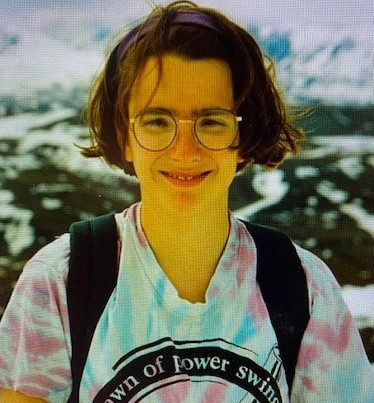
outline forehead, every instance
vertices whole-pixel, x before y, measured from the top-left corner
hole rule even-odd
[[[129,105],[129,116],[133,115],[149,107],[158,107],[168,109],[182,115],[189,115],[194,111],[209,108],[217,108],[232,109],[234,105],[231,73],[229,67],[225,62],[215,59],[208,59],[192,60],[175,55],[163,55],[161,59],[161,72],[157,57],[150,57],[146,62],[144,67],[133,86],[130,94]]]

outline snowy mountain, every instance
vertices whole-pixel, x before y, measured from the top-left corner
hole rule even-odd
[[[114,27],[96,20],[92,21],[72,20],[51,14],[30,28],[18,24],[4,23],[0,28],[0,115],[16,112],[13,108],[23,110],[48,110],[53,105],[61,105],[67,107],[82,105],[86,88],[92,77],[102,64],[106,45],[114,33]],[[257,39],[265,51],[276,61],[278,78],[292,102],[297,104],[324,103],[339,105],[366,105],[374,103],[374,47],[370,33],[359,30],[328,29],[315,26],[290,27],[248,23],[248,29]]]

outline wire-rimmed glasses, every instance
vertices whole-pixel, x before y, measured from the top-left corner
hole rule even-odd
[[[238,123],[243,118],[226,109],[207,109],[200,113],[193,119],[177,119],[171,114],[163,110],[155,109],[151,109],[142,112],[133,118],[129,118],[136,140],[140,146],[150,151],[161,151],[169,147],[173,142],[177,134],[179,124],[189,122],[193,123],[195,137],[201,145],[208,149],[217,151],[225,149],[231,146],[237,138],[238,130]]]

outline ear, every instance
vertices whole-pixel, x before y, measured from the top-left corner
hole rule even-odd
[[[133,162],[133,159],[132,148],[130,144],[130,140],[128,136],[124,136],[119,130],[116,130],[116,135],[117,141],[121,149],[124,159],[129,162]]]

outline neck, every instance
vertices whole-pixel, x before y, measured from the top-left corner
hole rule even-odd
[[[141,210],[141,224],[152,249],[160,266],[178,291],[180,296],[194,302],[204,302],[206,290],[226,244],[230,228],[229,216],[227,207],[221,210],[213,208],[200,214],[196,211],[187,214],[167,212],[161,209],[156,209],[154,205],[149,209],[146,203],[142,203]]]
[[[212,208],[208,211],[200,211],[195,210],[192,212],[165,211],[161,209],[157,209],[154,205],[149,208],[147,204],[142,203],[141,210],[141,223],[147,238],[160,238],[161,240],[172,239],[174,244],[184,244],[187,240],[189,247],[203,248],[209,240],[216,240],[216,238],[227,238],[229,230],[229,214],[227,205],[220,210],[216,207]],[[162,243],[165,247],[165,242]]]
[[[154,204],[149,209],[147,204],[142,203],[141,210],[141,221],[143,229],[150,244],[161,266],[164,261],[165,265],[169,262],[179,262],[178,265],[186,259],[189,267],[193,266],[194,261],[201,266],[202,262],[206,261],[207,266],[212,266],[219,259],[227,240],[230,227],[228,209],[226,204],[220,211],[217,207],[206,210],[200,212],[195,210],[189,213],[171,212],[155,208]]]

